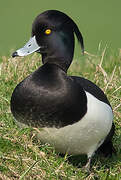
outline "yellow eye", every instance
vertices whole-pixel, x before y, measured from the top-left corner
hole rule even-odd
[[[46,29],[45,32],[46,36],[47,35],[51,34],[51,29]]]

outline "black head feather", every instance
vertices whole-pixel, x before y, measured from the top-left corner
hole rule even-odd
[[[65,24],[71,28],[69,29],[72,29],[74,33],[75,33],[79,43],[80,43],[82,49],[82,53],[84,53],[84,44],[82,35],[78,27],[74,21],[67,15],[66,14],[56,10],[48,10],[50,11],[45,11],[49,13],[51,17],[54,17],[54,13],[56,18],[59,17],[59,22],[63,23],[63,26]]]
[[[42,21],[41,19],[44,19],[44,22],[46,22],[46,18],[49,19],[51,19],[50,23],[49,21],[50,28],[52,25],[53,29],[55,28],[56,30],[57,28],[61,30],[64,26],[64,29],[66,25],[67,29],[69,29],[70,32],[71,30],[75,33],[79,43],[80,43],[82,51],[83,54],[84,52],[84,44],[82,35],[78,27],[74,21],[67,15],[64,13],[57,10],[48,10],[44,12],[37,16],[36,20],[35,18],[35,23],[36,21],[38,22],[39,20]],[[54,25],[55,23],[55,27]]]

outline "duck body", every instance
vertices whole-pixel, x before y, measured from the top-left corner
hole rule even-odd
[[[84,51],[83,38],[77,26],[72,19],[63,13],[55,10],[49,10],[51,11],[46,11],[38,16],[35,20],[32,26],[32,37],[26,45],[22,48],[13,53],[12,57],[19,56],[24,56],[36,51],[41,53],[43,65],[16,86],[11,98],[11,110],[18,124],[23,126],[24,125],[40,128],[40,132],[38,135],[39,139],[44,143],[48,143],[54,146],[56,150],[62,153],[75,154],[87,154],[89,161],[89,165],[91,158],[96,151],[100,149],[105,155],[111,155],[114,150],[112,142],[112,139],[114,132],[113,114],[111,106],[106,96],[100,88],[90,81],[82,77],[70,76],[67,75],[67,71],[73,59],[74,47],[74,33],[75,33],[82,48],[82,52]]]
[[[54,146],[57,151],[62,153],[75,154],[86,154],[90,155],[103,143],[106,137],[109,133],[111,129],[113,120],[113,116],[112,109],[106,97],[103,92],[96,85],[89,81],[83,78],[72,76],[67,76],[65,72],[55,65],[50,64],[46,64],[30,75],[17,86],[14,91],[12,95],[11,102],[11,109],[14,116],[20,126],[30,126],[34,127],[41,128],[40,132],[38,135],[39,139],[44,143],[48,143]],[[92,94],[87,91],[91,90]],[[96,97],[93,94],[95,93]],[[98,95],[98,99],[96,98]]]

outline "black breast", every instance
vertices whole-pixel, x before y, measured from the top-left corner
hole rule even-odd
[[[67,74],[55,65],[50,64],[46,64],[40,68],[29,76],[23,81],[19,84],[18,84],[13,93],[11,99],[11,110],[16,120],[28,125],[30,125],[36,127],[52,127],[54,126],[59,128],[79,121],[85,114],[87,110],[87,102],[86,95],[82,88],[69,77],[66,75]]]

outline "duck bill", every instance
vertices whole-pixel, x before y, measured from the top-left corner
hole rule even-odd
[[[34,52],[39,51],[40,47],[37,43],[35,36],[31,37],[29,41],[25,44],[25,46],[19,49],[11,55],[13,56],[11,57],[22,56],[20,57],[25,56],[26,56]]]

